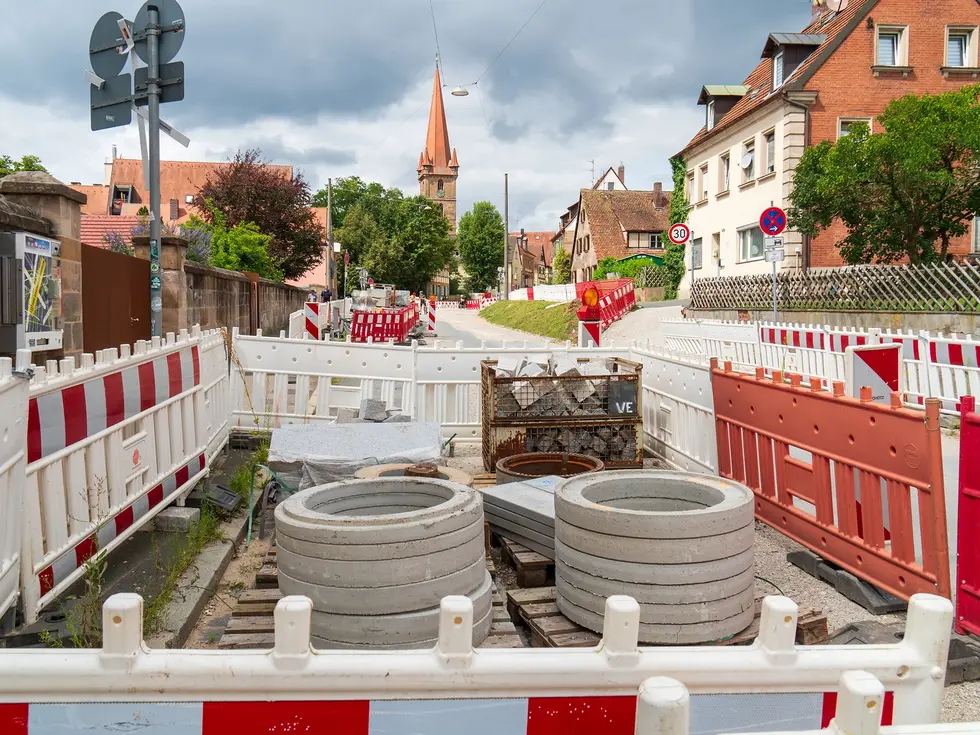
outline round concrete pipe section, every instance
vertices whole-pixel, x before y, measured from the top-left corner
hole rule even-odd
[[[409,476],[405,473],[416,465],[402,463],[371,466],[363,468],[357,471],[354,476],[359,479],[387,478],[394,477],[399,478]],[[441,479],[467,486],[472,484],[473,479],[471,475],[454,468],[439,466],[437,470],[438,476],[434,479]]]
[[[513,455],[500,459],[496,464],[496,480],[498,485],[535,479],[539,477],[552,476],[568,478],[587,473],[598,472],[604,470],[604,464],[600,459],[581,454],[569,453],[546,453],[542,452]]]
[[[645,643],[698,643],[721,639],[744,630],[754,619],[754,499],[751,490],[739,484],[713,477],[679,472],[636,470],[584,475],[563,481],[555,491],[555,536],[557,606],[570,620],[600,633],[605,599],[614,594],[631,595],[640,605],[640,640]]]
[[[386,477],[332,483],[297,493],[276,507],[279,583],[282,593],[306,595],[313,601],[312,637],[317,647],[409,648],[430,646],[437,636],[440,600],[447,595],[468,595],[474,604],[474,645],[478,645],[489,632],[491,584],[484,557],[482,498],[469,487],[443,480]]]

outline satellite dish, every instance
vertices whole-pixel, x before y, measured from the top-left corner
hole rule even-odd
[[[849,0],[824,0],[825,3],[828,9],[832,11],[837,12],[846,8]]]
[[[749,151],[742,157],[741,162],[741,166],[743,169],[747,169],[753,164],[754,156],[754,151]]]

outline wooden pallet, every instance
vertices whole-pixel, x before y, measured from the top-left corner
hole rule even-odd
[[[542,587],[544,588],[511,590],[507,592],[507,608],[512,619],[521,621],[528,629],[533,647],[591,647],[599,644],[600,636],[571,621],[562,614],[555,603],[556,587]],[[796,643],[803,645],[820,644],[828,638],[827,618],[821,611],[801,608],[798,621]],[[723,640],[705,643],[704,645],[748,645],[757,638],[759,631],[762,599],[757,599],[754,621],[742,632]]]
[[[263,564],[256,576],[255,588],[247,590],[237,600],[219,643],[220,649],[268,649],[274,647],[274,609],[282,595],[278,588],[278,579],[275,552],[263,558]],[[492,601],[492,621],[489,635],[479,648],[520,648],[524,645],[507,611],[506,601],[494,585]],[[492,568],[492,560],[488,559],[488,568]]]
[[[495,473],[489,473],[487,474],[479,474],[474,476],[471,486],[475,489],[482,489],[488,487],[496,486],[496,477]]]
[[[554,578],[554,561],[514,541],[498,535],[497,542],[502,548],[505,556],[515,568],[517,576],[517,585],[522,588],[541,588]]]

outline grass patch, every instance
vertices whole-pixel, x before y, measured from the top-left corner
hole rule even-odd
[[[259,445],[247,462],[239,466],[229,481],[229,489],[241,497],[247,510],[247,506],[253,470],[259,465],[264,465],[268,464],[269,442],[268,437],[262,437]],[[257,482],[256,491],[261,490]]]
[[[551,302],[539,301],[499,301],[480,311],[480,316],[491,323],[517,330],[561,341],[577,339],[578,321],[576,314],[579,305],[578,301],[555,305]]]

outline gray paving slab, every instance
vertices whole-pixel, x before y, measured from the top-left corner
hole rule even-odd
[[[554,538],[554,526],[537,522],[505,509],[485,504],[484,509],[485,515],[488,519],[492,517],[508,521],[520,527],[534,531],[546,537]]]
[[[494,507],[506,510],[534,521],[547,527],[553,527],[555,515],[554,502],[554,491],[540,486],[545,483],[516,482],[500,486],[490,487],[483,490],[484,503],[485,507]]]

